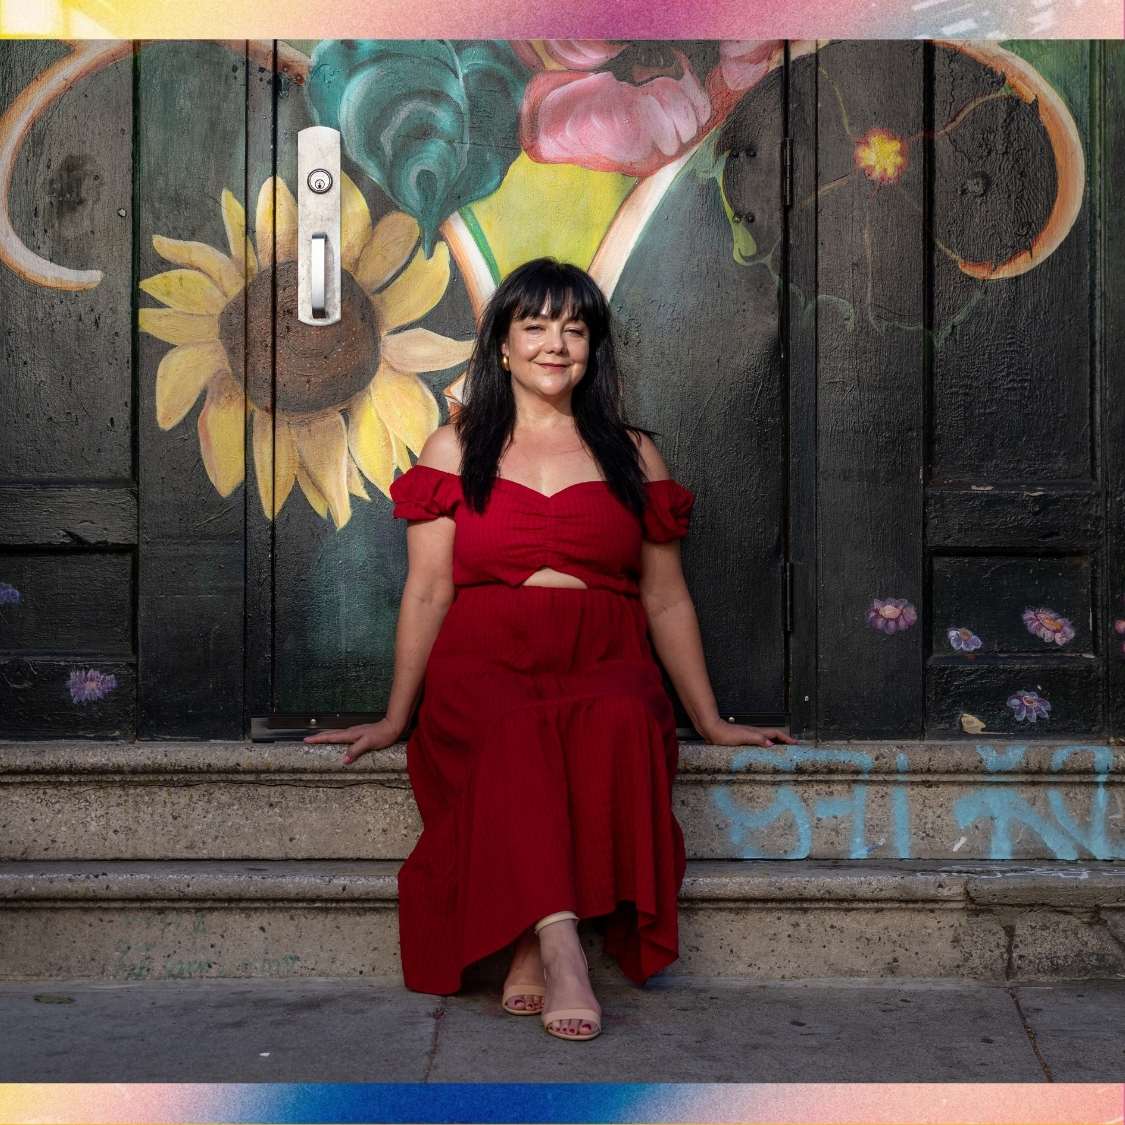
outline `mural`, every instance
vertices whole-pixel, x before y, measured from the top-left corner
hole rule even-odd
[[[715,179],[734,260],[781,281],[781,231],[774,221],[754,227],[756,201],[736,128],[775,98],[786,47],[781,41],[407,40],[324,40],[304,52],[285,44],[281,62],[306,99],[314,122],[341,130],[343,149],[369,182],[344,181],[345,310],[336,331],[342,354],[334,369],[303,367],[302,327],[295,318],[295,204],[290,186],[275,177],[258,186],[252,244],[242,202],[225,186],[220,199],[228,242],[225,249],[148,232],[157,253],[177,267],[140,281],[140,289],[165,307],[140,309],[139,329],[173,345],[156,370],[157,424],[164,430],[180,425],[203,394],[198,422],[200,455],[216,492],[225,497],[243,480],[244,419],[249,415],[262,512],[272,520],[297,484],[313,509],[339,531],[349,522],[351,496],[367,499],[365,479],[384,493],[442,418],[438,404],[417,377],[422,372],[452,371],[443,394],[447,413],[457,412],[473,324],[451,339],[420,325],[450,283],[450,254],[475,313],[507,270],[537,253],[556,253],[590,268],[609,295],[664,195],[680,174]],[[985,282],[1001,281],[1039,266],[1065,238],[1078,212],[1084,186],[1084,157],[1074,122],[1058,93],[1029,63],[999,45],[942,41],[936,47],[955,61],[957,95],[942,102],[940,123],[925,134],[903,128],[895,105],[865,106],[863,73],[835,65],[831,47],[798,40],[788,46],[793,66],[816,65],[828,92],[820,188],[798,206],[816,208],[824,227],[861,217],[868,273],[861,310],[834,293],[796,294],[802,311],[820,300],[846,304],[849,327],[860,314],[876,328],[922,329],[872,272],[872,241],[893,235],[901,210],[919,206],[923,139],[934,143],[939,184],[960,182],[954,164],[971,158],[976,169],[974,223],[937,231],[933,245],[962,278],[957,297],[931,330],[937,341],[969,313]],[[120,44],[82,46],[38,77],[0,123],[0,176],[6,184],[28,128],[64,89],[125,54]],[[282,334],[272,411],[269,372],[247,371],[242,387],[244,317],[266,318],[274,272]],[[30,253],[0,214],[0,260],[29,280],[53,288],[97,285],[98,271],[65,270]],[[530,209],[560,208],[560,236],[549,245],[529,245],[521,218]],[[875,601],[868,621],[889,633],[911,623],[909,601]],[[374,194],[394,208],[373,224],[367,199]],[[567,199],[581,202],[580,222],[565,222]],[[1016,148],[990,145],[996,133],[1019,140]],[[276,440],[272,478],[265,448]]]
[[[876,99],[846,40],[381,40],[294,41],[248,44],[252,64],[276,78],[281,141],[276,175],[251,162],[244,181],[227,173],[188,195],[179,230],[162,220],[140,230],[142,262],[154,251],[162,265],[141,267],[136,329],[162,346],[142,360],[157,441],[189,434],[192,458],[215,496],[229,498],[253,476],[252,520],[307,517],[318,542],[294,548],[292,569],[311,590],[359,591],[396,571],[390,548],[370,565],[371,528],[390,528],[389,484],[413,463],[430,432],[459,411],[476,317],[501,277],[527,258],[549,253],[588,267],[610,298],[625,309],[655,259],[671,273],[671,290],[622,323],[625,347],[654,334],[728,338],[732,352],[767,356],[760,369],[777,383],[778,306],[785,302],[791,324],[831,323],[840,336],[911,340],[938,354],[996,300],[1050,260],[1074,233],[1087,193],[1084,113],[1048,43],[936,40],[928,44],[926,71],[902,44],[890,60],[916,86],[924,72],[932,98]],[[343,146],[343,316],[332,328],[302,326],[295,314],[296,209],[292,178],[282,167],[304,122],[338,128]],[[13,173],[32,128],[65,95],[108,66],[134,58],[132,42],[75,42],[13,97],[0,118],[0,264],[32,286],[78,294],[103,282],[96,262],[66,267],[30,247],[8,216]],[[910,647],[932,624],[944,656],[967,663],[1000,651],[994,621],[974,616],[969,602],[951,597],[937,621],[914,582],[873,570],[848,593],[846,616],[871,651]],[[960,700],[949,719],[971,735],[1000,722],[1012,729],[1074,721],[1077,697],[1021,677]],[[307,617],[278,642],[283,676],[299,652],[389,647],[391,608],[362,603],[352,618],[377,624],[340,642],[343,614],[327,594],[309,594]],[[782,185],[794,186],[777,147],[788,66],[793,88],[817,88],[815,185],[795,191],[786,221]],[[1091,645],[1080,602],[1028,587],[1017,596],[1025,632],[1046,652]],[[815,224],[825,268],[803,289],[792,282],[785,230]],[[116,687],[115,675],[85,666],[68,671],[71,700],[94,703]],[[19,615],[31,601],[0,580],[0,611]],[[927,272],[928,308],[901,278]],[[676,309],[717,309],[706,331]],[[901,241],[922,217],[925,245]],[[716,281],[708,253],[720,254],[726,272]],[[138,42],[138,56],[168,48]],[[676,393],[693,394],[689,375]],[[699,450],[702,434],[682,442]]]

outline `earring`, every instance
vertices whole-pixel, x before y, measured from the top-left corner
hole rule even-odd
[[[507,355],[501,354],[501,364],[505,370],[509,370],[509,360]]]

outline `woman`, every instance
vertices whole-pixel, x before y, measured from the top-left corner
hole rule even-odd
[[[674,713],[652,650],[660,657],[699,735],[715,745],[795,743],[785,731],[727,723],[720,717],[707,673],[695,611],[681,571],[679,541],[687,532],[694,495],[671,478],[649,432],[624,422],[607,300],[588,273],[544,257],[519,267],[498,287],[483,313],[459,415],[430,434],[415,465],[390,485],[395,517],[407,519],[408,570],[397,627],[394,676],[386,717],[378,722],[310,736],[305,742],[350,742],[345,762],[399,741],[424,684],[422,704],[407,750],[408,770],[424,832],[398,874],[402,966],[408,989],[445,994],[458,991],[465,966],[516,942],[501,1002],[512,1015],[539,1014],[548,1033],[581,1041],[600,1034],[601,1018],[576,927],[579,918],[602,918],[606,949],[639,984],[677,958],[677,901],[685,866],[683,838],[670,803],[678,752]]]

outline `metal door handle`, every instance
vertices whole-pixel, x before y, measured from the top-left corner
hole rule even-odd
[[[341,201],[340,134],[338,130],[325,126],[310,126],[298,131],[297,173],[298,233],[298,319],[304,324],[323,326],[338,323],[341,317]]]
[[[312,234],[310,265],[310,303],[312,316],[320,319],[326,317],[327,236],[323,233]]]

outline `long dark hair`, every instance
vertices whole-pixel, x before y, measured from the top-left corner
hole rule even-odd
[[[513,434],[516,420],[516,406],[509,373],[500,365],[500,344],[514,319],[541,313],[546,305],[552,320],[566,311],[584,322],[590,335],[590,354],[585,374],[572,390],[571,407],[579,436],[591,451],[613,493],[639,517],[646,503],[645,480],[638,447],[629,431],[651,435],[655,432],[630,424],[625,417],[620,373],[616,362],[609,304],[596,282],[581,267],[542,256],[518,266],[499,284],[482,313],[474,349],[468,363],[464,403],[453,421],[462,451],[461,476],[464,499],[475,512],[484,511],[502,454]]]

